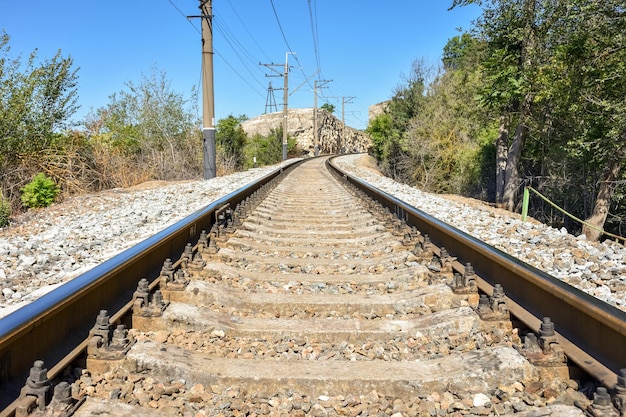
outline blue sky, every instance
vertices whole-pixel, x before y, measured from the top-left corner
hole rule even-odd
[[[342,97],[346,97],[345,118],[348,125],[361,129],[366,127],[368,106],[388,99],[410,70],[412,61],[422,58],[437,63],[448,39],[458,34],[458,27],[467,30],[480,11],[476,6],[447,10],[453,0],[391,0],[387,2],[367,0],[213,0],[215,61],[214,66],[216,119],[244,114],[251,118],[265,112],[269,81],[276,88],[282,88],[282,77],[265,77],[273,72],[260,64],[284,64],[286,51],[294,51],[297,56],[289,56],[290,72],[290,88],[289,107],[312,107],[314,98],[312,90],[313,80],[332,80],[320,93],[318,105],[328,102],[336,106],[336,116],[341,117]],[[64,56],[71,56],[78,71],[78,89],[80,109],[76,116],[79,121],[92,109],[107,105],[110,95],[125,88],[125,82],[138,83],[155,68],[164,71],[174,90],[188,97],[201,83],[201,60],[200,23],[198,19],[187,20],[186,16],[199,14],[199,0],[112,0],[101,2],[90,0],[34,0],[28,1],[0,0],[0,28],[10,36],[11,55],[27,57],[36,47],[41,58],[51,58],[60,48]],[[282,89],[274,92],[279,111],[283,108]],[[320,68],[320,72],[307,83],[303,83]]]

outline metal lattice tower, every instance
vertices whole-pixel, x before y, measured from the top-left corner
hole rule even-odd
[[[265,114],[269,113],[268,112],[268,106],[270,111],[270,113],[278,111],[276,101],[274,94],[274,89],[272,85],[271,80],[269,83],[268,90],[265,107]]]

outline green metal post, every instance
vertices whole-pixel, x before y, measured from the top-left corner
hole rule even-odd
[[[521,217],[522,222],[525,222],[527,218],[529,202],[529,192],[528,187],[524,187],[523,196],[522,212]]]

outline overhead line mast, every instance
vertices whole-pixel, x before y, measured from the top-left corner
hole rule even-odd
[[[333,81],[331,80],[314,80],[314,95],[313,118],[313,129],[314,155],[317,156],[319,155],[321,146],[320,143],[318,128],[317,123],[317,108],[318,94],[318,90],[324,87],[328,83]]]
[[[277,76],[283,76],[284,80],[283,95],[283,120],[282,127],[283,125],[282,144],[282,159],[285,160],[287,159],[287,151],[288,137],[287,133],[288,123],[288,79],[289,71],[288,58],[289,54],[295,55],[295,52],[288,51],[285,55],[284,71],[282,74],[278,71],[270,67],[273,66],[281,66],[281,64],[259,64],[267,67],[271,69],[279,75]]]
[[[200,0],[200,16],[190,16],[191,17],[201,18],[202,56],[203,123],[203,178],[206,180],[216,177],[216,139],[214,97],[213,56],[214,55],[213,48],[212,0]]]

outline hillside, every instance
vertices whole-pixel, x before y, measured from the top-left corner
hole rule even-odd
[[[319,149],[321,154],[348,153],[358,153],[367,152],[372,143],[366,133],[347,126],[333,115],[323,110],[317,110],[317,137]],[[302,150],[310,155],[314,155],[316,144],[314,138],[313,111],[312,107],[303,109],[288,109],[288,134],[297,140],[299,146]],[[243,122],[242,127],[249,136],[260,135],[267,136],[271,130],[281,126],[283,118],[283,111],[261,115]]]

